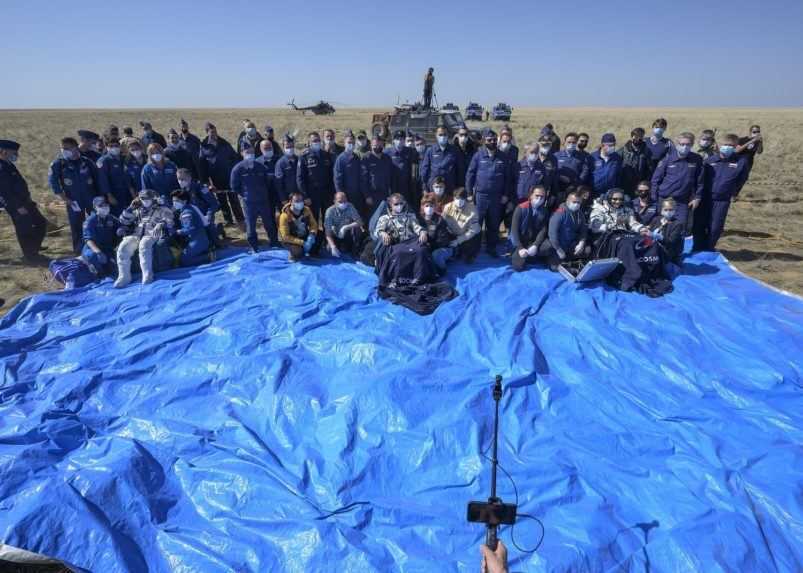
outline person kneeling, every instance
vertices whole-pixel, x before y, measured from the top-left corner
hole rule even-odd
[[[337,192],[334,197],[335,203],[327,209],[324,218],[324,231],[330,254],[339,259],[342,251],[350,252],[355,259],[359,257],[365,238],[364,224],[356,208],[348,201],[345,192]]]
[[[282,209],[279,221],[279,240],[283,247],[289,251],[289,262],[296,262],[304,256],[308,256],[313,249],[317,238],[318,225],[310,209],[304,202],[304,195],[299,192],[295,192],[290,195],[290,200]]]
[[[481,245],[481,237],[479,221],[476,206],[472,203],[468,203],[466,197],[468,192],[463,188],[457,188],[454,194],[454,200],[446,204],[443,209],[443,218],[446,222],[449,232],[456,238],[450,243],[450,247],[454,248],[453,256],[462,258],[466,263],[472,263],[479,253]]]
[[[658,241],[662,245],[666,258],[666,263],[680,266],[681,262],[684,245],[685,228],[675,217],[676,202],[671,198],[663,200],[660,216],[654,218],[650,226],[654,239]]]
[[[548,233],[549,241],[553,250],[550,262],[550,270],[557,271],[559,266],[563,261],[586,258],[590,257],[591,249],[587,242],[588,228],[586,224],[585,217],[581,209],[583,200],[580,190],[569,192],[564,204],[560,205],[550,217]]]
[[[101,278],[115,273],[115,246],[118,239],[117,231],[120,226],[118,219],[109,213],[111,208],[105,197],[95,197],[93,201],[94,213],[87,218],[83,225],[83,234],[84,244],[82,248],[81,257],[95,274]]]
[[[437,198],[434,193],[427,193],[421,201],[420,222],[427,234],[427,242],[432,254],[434,263],[442,274],[446,272],[446,263],[453,253],[455,249],[452,245],[453,237],[449,231],[448,226],[443,217],[436,212],[436,206]]]
[[[171,195],[172,199],[172,204],[177,216],[179,225],[176,231],[175,236],[181,244],[181,248],[178,261],[180,266],[195,266],[209,261],[210,242],[205,217],[197,207],[191,203],[191,197],[188,190],[175,190]]]
[[[513,248],[511,260],[512,268],[518,272],[523,270],[528,263],[532,263],[539,259],[545,259],[551,252],[551,245],[547,237],[549,222],[549,213],[545,205],[546,197],[545,187],[538,185],[531,190],[529,200],[520,204],[513,211],[510,238]]]
[[[173,212],[170,208],[159,205],[155,202],[155,193],[151,190],[145,189],[140,191],[138,196],[128,208],[124,210],[120,217],[120,227],[116,233],[123,238],[117,250],[117,263],[119,275],[114,284],[115,288],[121,288],[131,283],[131,259],[134,253],[139,251],[139,260],[142,273],[142,284],[153,282],[154,265],[153,261],[155,249],[163,247],[167,248],[167,238],[172,234],[174,226]]]

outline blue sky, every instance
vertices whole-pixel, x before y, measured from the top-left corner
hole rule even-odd
[[[521,1],[404,2],[231,0],[99,1],[2,0],[0,7],[0,108],[76,107],[279,107],[294,97],[297,103],[312,103],[323,97],[339,105],[383,106],[420,97],[423,74],[429,65],[436,68],[436,92],[440,102],[453,101],[462,107],[471,99],[487,104],[503,100],[515,106],[803,106],[803,33],[803,0],[631,2],[618,0],[561,2]]]

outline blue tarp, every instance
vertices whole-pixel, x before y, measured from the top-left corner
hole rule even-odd
[[[0,323],[0,542],[55,557],[92,572],[345,571],[478,571],[483,527],[465,522],[466,502],[488,498],[491,465],[482,456],[492,441],[492,376],[503,374],[501,464],[517,483],[519,511],[542,518],[546,534],[538,552],[529,556],[512,547],[509,528],[499,534],[509,547],[513,571],[802,571],[803,563],[803,303],[734,272],[720,256],[705,253],[688,258],[672,294],[655,300],[598,286],[581,289],[542,269],[513,274],[503,262],[480,259],[474,266],[454,265],[448,275],[461,295],[425,318],[377,298],[373,271],[361,265],[328,263],[289,265],[284,254],[274,251],[252,256],[238,253],[200,268],[167,272],[150,286],[113,290],[110,282],[69,292],[39,294],[20,303]],[[534,521],[523,518],[514,530],[519,545],[532,547],[542,532]],[[506,502],[516,501],[511,481],[500,472],[499,493]]]

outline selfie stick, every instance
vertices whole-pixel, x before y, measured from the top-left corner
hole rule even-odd
[[[502,376],[496,375],[493,390],[493,397],[495,404],[494,437],[493,441],[492,462],[492,470],[491,495],[488,501],[489,505],[494,505],[502,502],[496,495],[496,487],[498,458],[497,454],[498,446],[499,402],[503,393],[502,384]],[[497,534],[497,524],[493,524],[487,523],[486,544],[492,552],[496,550],[498,541]]]

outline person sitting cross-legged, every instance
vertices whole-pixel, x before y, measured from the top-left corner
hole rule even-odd
[[[528,200],[519,204],[515,209],[513,213],[510,237],[513,249],[511,263],[513,270],[518,272],[523,270],[526,266],[540,259],[545,261],[552,251],[548,236],[549,221],[550,215],[545,205],[547,193],[545,187],[541,185],[536,185],[532,189]]]
[[[364,224],[356,208],[348,200],[345,192],[340,191],[334,195],[334,205],[327,208],[324,219],[324,231],[329,251],[335,258],[340,258],[343,251],[350,252],[355,259],[359,258],[360,251],[366,239]]]

